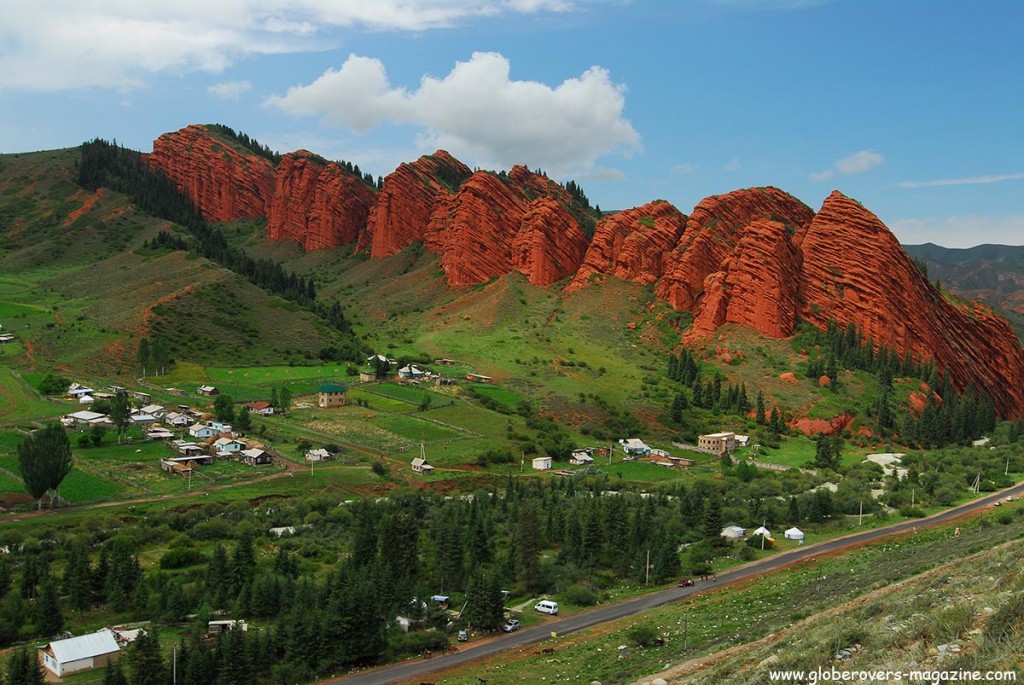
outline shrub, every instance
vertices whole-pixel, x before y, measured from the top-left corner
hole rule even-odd
[[[199,564],[206,561],[206,557],[199,551],[194,549],[182,547],[177,547],[166,552],[161,558],[159,564],[161,569],[167,570],[183,568]]]
[[[436,630],[403,632],[399,630],[391,632],[388,649],[393,657],[420,654],[427,651],[435,652],[442,651],[447,647],[448,643],[447,637],[441,632]]]
[[[906,518],[922,518],[926,515],[924,511],[918,507],[904,506],[899,509],[899,513]]]
[[[375,461],[371,466],[371,470],[377,475],[381,477],[385,477],[389,475],[389,469],[386,463],[382,461]]]
[[[626,636],[629,642],[635,646],[643,648],[655,645],[659,640],[659,636],[657,631],[653,626],[646,624],[638,624],[626,631]]]
[[[998,643],[1008,640],[1015,635],[1020,635],[1024,630],[1024,594],[1017,593],[1011,596],[1009,600],[994,614],[987,621],[984,628],[984,635],[987,640]]]
[[[570,586],[561,593],[567,602],[579,606],[588,607],[597,604],[598,598],[597,594],[588,586],[578,583]]]

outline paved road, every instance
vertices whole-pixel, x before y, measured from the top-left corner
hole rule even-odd
[[[695,586],[684,588],[673,587],[636,598],[544,623],[485,642],[461,646],[458,652],[421,660],[413,660],[361,672],[325,682],[320,685],[380,685],[427,676],[433,672],[473,662],[514,648],[537,643],[549,638],[552,630],[560,636],[633,615],[674,602],[709,588],[748,579],[811,557],[831,553],[916,529],[938,525],[972,512],[988,507],[1010,495],[1017,497],[1024,495],[1024,481],[1010,488],[929,517],[872,529],[789,551],[725,571],[717,577],[717,581],[698,581]]]

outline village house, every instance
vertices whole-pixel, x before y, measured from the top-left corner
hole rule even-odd
[[[105,667],[108,661],[113,664],[120,659],[120,648],[112,631],[106,628],[98,632],[50,642],[39,649],[44,667],[59,678],[78,672]]]
[[[138,412],[152,415],[158,418],[163,418],[167,413],[164,407],[158,404],[148,404],[138,409]]]
[[[151,425],[157,423],[158,421],[157,417],[151,414],[140,412],[135,412],[130,415],[129,422],[135,425]]]
[[[247,408],[250,413],[265,416],[269,416],[274,414],[274,407],[269,402],[263,401],[255,401],[248,403]]]
[[[594,459],[592,455],[592,450],[586,449],[579,449],[573,451],[569,460],[570,464],[579,465],[589,465],[594,463]]]
[[[248,631],[248,625],[245,620],[212,620],[208,622],[208,628],[207,637],[218,637],[221,633],[237,629],[243,632]]]
[[[212,445],[213,451],[215,455],[220,457],[229,456],[234,456],[239,452],[245,449],[247,446],[244,442],[231,438],[223,437],[217,439]]]
[[[220,391],[216,387],[208,385],[203,385],[198,387],[196,391],[198,395],[211,396],[215,396],[220,394]]]
[[[729,526],[722,529],[720,535],[730,541],[734,542],[742,539],[745,535],[745,529],[738,526]]]
[[[255,448],[243,450],[240,453],[242,456],[244,463],[253,466],[264,465],[271,464],[273,460],[271,455],[263,449]]]
[[[318,388],[318,406],[322,408],[344,407],[347,403],[347,387],[337,384],[326,384]]]
[[[192,425],[195,421],[191,416],[177,412],[167,412],[164,417],[164,421],[171,426],[177,428],[184,428]]]
[[[219,434],[219,431],[209,424],[195,424],[190,426],[188,430],[190,436],[196,439],[203,439],[215,436]]]
[[[317,463],[330,460],[332,456],[330,452],[323,448],[308,449],[305,454],[305,459],[310,462]]]
[[[13,341],[15,338],[14,334],[7,333],[5,334],[0,334],[0,344],[6,344]]]
[[[198,456],[203,454],[203,447],[197,443],[180,440],[176,440],[172,442],[172,444],[175,450],[180,454],[184,456],[191,457]]]
[[[69,414],[62,418],[62,422],[66,425],[92,425],[101,424],[105,425],[113,423],[107,415],[101,413],[85,410]]]
[[[532,458],[532,468],[535,470],[544,471],[552,469],[552,458],[548,456],[544,456],[540,457]]]
[[[174,433],[162,426],[158,425],[154,425],[147,429],[144,436],[149,440],[169,440],[174,438]]]
[[[623,450],[627,455],[645,457],[650,456],[651,452],[651,448],[645,444],[642,440],[635,438],[631,438],[629,439],[622,439],[619,441],[623,448]]]
[[[134,391],[133,396],[134,400],[138,403],[148,403],[152,401],[152,396],[148,393],[140,391]]]
[[[467,373],[465,377],[467,381],[490,384],[494,382],[493,378],[489,376],[473,373]]]
[[[736,449],[736,434],[728,431],[698,436],[698,448],[717,454],[730,453]]]
[[[428,374],[424,371],[413,365],[408,365],[398,370],[398,374],[399,378],[407,380],[417,380],[422,378]]]
[[[429,474],[434,471],[434,467],[426,462],[426,458],[418,457],[412,460],[411,467],[414,472],[422,474]]]
[[[72,383],[67,390],[67,396],[74,398],[78,398],[84,395],[92,395],[95,391],[95,390],[86,386],[76,383]]]

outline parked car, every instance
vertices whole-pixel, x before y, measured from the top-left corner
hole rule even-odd
[[[468,641],[468,634],[466,630],[459,630],[457,634],[457,640],[460,642],[464,642]]]
[[[519,629],[521,623],[519,619],[509,619],[501,629],[505,632],[512,632]]]
[[[677,584],[678,587],[688,587],[694,585],[694,580],[687,578],[680,580]]]

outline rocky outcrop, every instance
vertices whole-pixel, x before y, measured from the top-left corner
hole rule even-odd
[[[973,382],[992,398],[1001,416],[1024,416],[1024,353],[1007,322],[979,303],[951,303],[927,281],[882,222],[860,204],[836,191],[829,196],[808,228],[801,244],[804,267],[801,275],[802,318],[820,328],[834,318],[842,327],[854,321],[866,338],[902,353],[908,350],[918,359],[934,359],[940,368],[947,369],[954,384],[962,391]]]
[[[721,270],[709,275],[704,282],[704,296],[697,308],[693,325],[684,337],[684,342],[705,338],[726,323],[742,324],[771,337],[785,337],[792,334],[796,323],[798,311],[801,255],[793,243],[788,229],[784,224],[767,220],[757,220],[746,226],[731,255],[722,262]]]
[[[667,258],[664,277],[658,285],[657,294],[676,308],[693,311],[704,292],[705,279],[720,269],[722,263],[732,252],[743,235],[743,229],[755,220],[766,219],[783,225],[795,242],[799,242],[804,228],[814,216],[812,210],[792,196],[774,187],[763,187],[736,191],[723,195],[709,197],[699,203],[687,221],[685,230],[679,243]]]
[[[507,174],[476,172],[462,185],[454,196],[437,202],[423,239],[426,248],[440,256],[440,266],[452,286],[473,285],[518,269],[535,285],[549,285],[575,272],[584,256],[588,242],[577,219],[569,209],[573,200],[561,186],[521,166],[516,166]]]
[[[432,219],[436,204],[445,202],[471,174],[471,170],[444,150],[439,150],[432,155],[421,156],[416,162],[401,165],[385,178],[375,205],[368,217],[366,232],[357,245],[359,251],[369,249],[371,258],[380,258],[394,254],[416,241],[424,239],[427,227]]]
[[[642,206],[618,212],[602,219],[598,224],[582,264],[566,290],[574,290],[582,287],[596,278],[607,274],[626,281],[648,284],[657,281],[663,274],[665,256],[677,245],[686,225],[686,216],[668,202],[658,200]]]
[[[561,204],[552,198],[543,198],[531,203],[521,222],[519,230],[512,242],[512,267],[524,274],[531,283],[540,286],[548,286],[576,272],[587,249],[588,239],[571,213]]]
[[[152,153],[145,156],[149,164],[176,182],[180,190],[190,198],[205,219],[212,222],[221,222],[268,215],[275,186],[275,168],[270,161],[252,153],[233,141],[229,141],[209,131],[206,126],[192,125],[176,132],[164,134],[155,141]]]
[[[365,229],[368,216],[374,205],[376,194],[366,183],[334,162],[326,162],[304,149],[284,156],[278,166],[275,189],[272,200],[267,225],[268,236],[273,240],[290,239],[300,242],[306,250],[322,249],[355,243]]]

